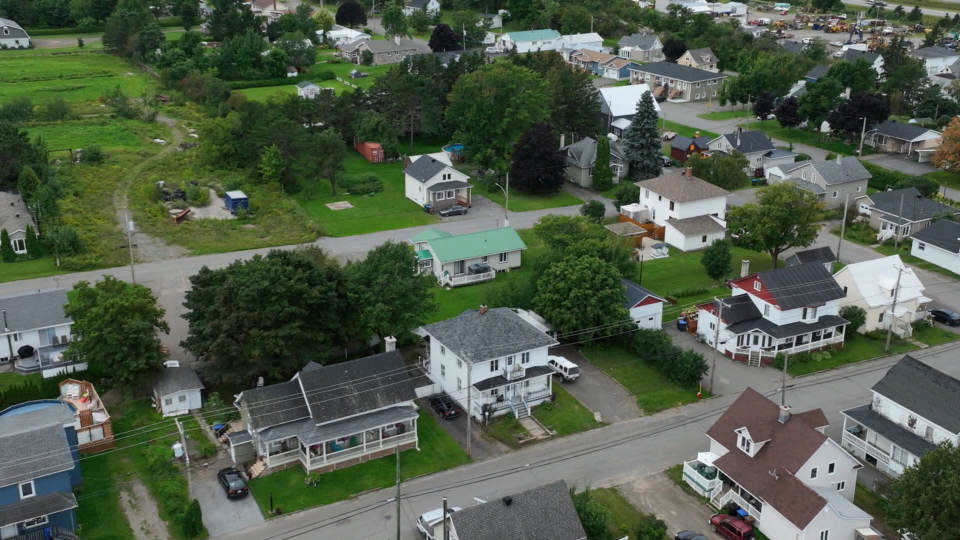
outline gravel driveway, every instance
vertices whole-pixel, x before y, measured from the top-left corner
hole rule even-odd
[[[217,467],[225,467],[230,465],[226,462],[219,461],[217,466],[199,470],[193,474],[191,486],[192,496],[199,501],[203,514],[203,522],[212,538],[264,522],[264,518],[252,494],[239,499],[228,499],[222,487],[216,477]]]

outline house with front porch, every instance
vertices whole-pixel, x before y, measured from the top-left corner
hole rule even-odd
[[[470,207],[471,203],[472,187],[468,182],[469,176],[455,169],[447,157],[443,154],[437,155],[412,156],[408,165],[404,168],[405,194],[407,198],[424,207],[430,205],[431,210],[436,211],[455,204]]]
[[[877,241],[882,242],[891,238],[898,238],[902,241],[909,236],[921,232],[933,222],[934,217],[941,215],[959,215],[960,211],[956,208],[924,197],[915,187],[879,192],[868,195],[858,201],[858,209],[861,214],[869,215],[869,226],[878,232]]]
[[[858,330],[863,333],[878,330],[886,331],[892,327],[894,333],[902,338],[911,337],[913,330],[912,323],[927,316],[926,309],[931,299],[924,295],[925,288],[911,267],[904,264],[898,255],[849,264],[834,274],[834,278],[846,293],[845,305],[857,305],[866,311],[866,323]]]
[[[770,364],[778,353],[795,353],[840,347],[844,341],[844,331],[848,321],[838,315],[841,300],[845,298],[845,293],[827,269],[820,262],[770,270],[729,281],[732,297],[697,305],[698,331],[704,341],[732,359],[746,362],[750,365]]]
[[[843,208],[848,201],[852,203],[866,194],[869,180],[872,176],[856,157],[837,156],[834,160],[817,161],[807,160],[800,162],[793,162],[767,167],[763,172],[769,184],[791,182],[800,189],[813,193],[827,208]]]
[[[916,156],[918,162],[929,162],[932,158],[933,154],[941,145],[944,135],[940,132],[914,124],[903,123],[892,120],[887,120],[865,133],[865,144],[873,148],[878,152],[903,154],[909,157]]]
[[[325,366],[310,362],[289,381],[246,390],[235,396],[234,404],[240,412],[242,429],[228,434],[231,457],[236,464],[247,466],[250,477],[298,465],[307,472],[322,473],[393,454],[398,446],[401,451],[419,447],[417,431],[418,410],[413,400],[417,397],[407,369],[399,352],[394,350],[364,358]]]
[[[744,131],[739,127],[736,132],[720,136],[710,141],[709,148],[711,152],[721,152],[729,154],[735,151],[741,153],[747,158],[748,162],[745,172],[754,177],[763,177],[766,169],[780,165],[787,165],[794,162],[797,154],[790,151],[779,149],[773,145],[772,140],[760,130]]]
[[[529,416],[531,408],[549,399],[552,394],[552,370],[548,365],[548,349],[559,343],[542,328],[508,308],[489,308],[482,304],[477,310],[467,310],[456,317],[421,327],[419,333],[428,339],[429,363],[428,374],[438,390],[447,394],[475,419],[484,422],[511,411],[518,419]]]
[[[513,228],[509,227],[498,228],[457,235],[434,228],[427,228],[408,240],[413,244],[418,260],[418,272],[423,275],[434,275],[440,285],[459,286],[495,279],[497,272],[507,272],[521,267],[521,252],[528,248]]]
[[[868,403],[842,412],[844,419],[841,443],[848,451],[890,476],[896,477],[941,443],[960,444],[960,381],[908,355],[894,365],[872,389],[872,400]]]
[[[0,324],[0,364],[13,361],[15,370],[23,374],[41,373],[45,379],[60,374],[86,370],[87,364],[83,362],[75,363],[64,359],[62,354],[72,338],[72,319],[65,315],[63,307],[68,303],[67,292],[62,289],[47,289],[0,296]]]
[[[778,405],[752,388],[747,388],[708,430],[709,449],[683,465],[683,480],[718,509],[734,502],[767,538],[798,540],[853,540],[858,529],[869,529],[872,517],[853,503],[858,471],[863,465],[826,435],[825,430],[829,424],[821,408],[793,414],[791,407]]]

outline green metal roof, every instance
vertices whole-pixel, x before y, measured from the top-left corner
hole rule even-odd
[[[432,228],[427,228],[408,240],[412,243],[424,242],[440,238],[451,237],[452,233]]]
[[[505,227],[460,235],[438,238],[427,241],[431,250],[436,258],[443,263],[485,256],[512,251],[523,250],[527,247],[513,228]]]
[[[544,29],[542,30],[534,30],[526,31],[510,32],[507,34],[513,42],[518,42],[535,41],[556,39],[562,36],[558,31],[550,29]]]
[[[430,251],[428,250],[418,250],[420,251],[416,251],[416,253],[418,260],[423,260],[432,259],[432,255]]]

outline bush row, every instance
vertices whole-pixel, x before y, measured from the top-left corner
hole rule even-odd
[[[69,35],[81,33],[95,33],[104,31],[104,25],[97,25],[85,32],[75,27],[62,28],[26,29],[27,34],[31,37],[57,36],[60,35]],[[182,21],[180,17],[171,17],[158,22],[159,26],[166,28],[182,27]]]
[[[144,479],[159,506],[168,516],[172,517],[187,538],[196,538],[203,532],[202,515],[199,504],[195,499],[191,501],[188,495],[189,491],[186,480],[172,460],[172,452],[166,445],[151,445],[142,450],[143,457],[150,476]]]
[[[861,163],[872,176],[868,182],[868,186],[878,190],[883,191],[900,181],[912,178],[912,176],[898,171],[890,170],[868,162],[861,160]]]
[[[289,77],[269,79],[265,79],[245,81],[230,81],[227,83],[232,90],[239,90],[253,88],[283,86],[295,84],[304,81],[311,81],[318,80],[322,81],[335,79],[337,75],[332,71],[323,71],[313,75],[302,74],[295,77]]]

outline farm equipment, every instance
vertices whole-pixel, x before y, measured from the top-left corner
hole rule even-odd
[[[786,22],[782,20],[775,20],[771,25],[771,29],[776,30],[782,30],[786,28],[787,26]]]

